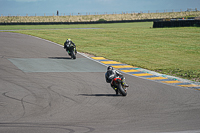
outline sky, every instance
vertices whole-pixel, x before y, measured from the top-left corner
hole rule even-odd
[[[43,15],[49,16],[56,15],[58,9],[60,15],[78,15],[78,13],[82,15],[91,14],[105,14],[105,13],[109,14],[116,13],[118,14],[123,12],[125,13],[129,13],[136,12],[134,13],[145,12],[143,13],[152,12],[170,12],[175,11],[177,12],[183,10],[181,11],[186,11],[188,8],[193,9],[197,8],[197,10],[200,10],[200,0],[0,0],[0,15],[7,16],[18,16],[16,15],[23,16],[27,16],[25,15],[32,16],[45,16]]]

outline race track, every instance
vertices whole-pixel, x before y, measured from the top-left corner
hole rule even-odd
[[[116,96],[115,93],[105,81],[104,75],[107,67],[103,65],[78,54],[76,60],[71,60],[65,51],[62,47],[48,41],[30,36],[16,33],[0,32],[0,110],[0,133],[164,133],[168,132],[177,133],[200,133],[200,91],[160,83],[124,74],[127,82],[130,86],[126,97]]]

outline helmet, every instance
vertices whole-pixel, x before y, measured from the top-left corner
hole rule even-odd
[[[72,42],[70,38],[66,40],[66,43],[71,43]]]
[[[113,67],[112,66],[108,66],[107,69],[107,71],[112,71],[113,69]]]

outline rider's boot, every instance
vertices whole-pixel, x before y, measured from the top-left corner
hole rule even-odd
[[[118,89],[115,90],[116,94],[117,96],[118,94]]]
[[[118,94],[118,90],[115,86],[111,85],[111,87],[115,90],[116,94],[117,96]]]
[[[71,56],[71,55],[70,51],[67,51],[70,56]]]
[[[122,78],[122,85],[126,86],[124,87],[129,87],[129,85],[127,83],[126,85],[125,78]]]
[[[114,87],[113,89],[115,90],[117,96],[118,94],[118,89]]]

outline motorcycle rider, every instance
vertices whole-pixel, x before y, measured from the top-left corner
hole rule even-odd
[[[74,44],[70,38],[66,40],[64,44],[64,49],[66,49],[66,50],[69,54],[70,55],[72,53],[69,53],[69,48],[68,50],[67,44],[72,44],[75,48],[75,53],[77,53],[76,48],[75,42]]]
[[[125,79],[121,73],[120,73],[116,70],[114,70],[112,66],[108,66],[107,68],[107,72],[105,74],[106,82],[109,83],[110,83],[111,87],[116,91],[116,95],[117,93],[118,95],[117,88],[114,88],[116,87],[112,85],[113,79],[118,76],[122,79],[121,82],[122,80],[122,85],[126,86],[124,87],[129,87],[127,83],[126,85]]]

